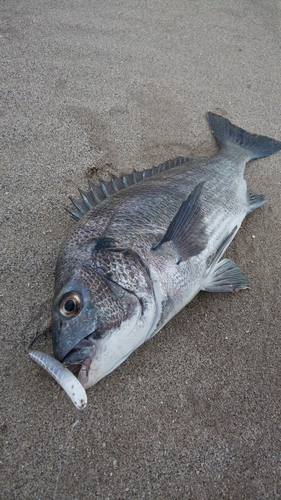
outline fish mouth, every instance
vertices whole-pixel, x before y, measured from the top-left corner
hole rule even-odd
[[[66,355],[62,361],[62,364],[68,368],[73,374],[77,376],[82,385],[88,380],[88,374],[92,360],[95,355],[96,351],[96,342],[94,338],[94,333],[91,333],[75,345],[75,347]],[[83,378],[79,375],[83,373]]]

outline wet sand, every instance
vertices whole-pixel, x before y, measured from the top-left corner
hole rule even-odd
[[[265,194],[268,204],[248,216],[227,253],[250,279],[251,289],[231,294],[201,293],[158,334],[129,357],[127,361],[88,392],[88,408],[80,414],[55,382],[27,357],[27,348],[34,334],[46,331],[49,323],[55,263],[59,247],[73,222],[63,207],[69,207],[68,194],[77,197],[77,188],[86,189],[88,182],[148,167],[179,155],[194,156],[211,155],[218,149],[204,116],[208,110],[222,114],[248,131],[281,139],[281,46],[280,42],[281,10],[279,1],[184,1],[126,2],[15,0],[3,3],[1,35],[4,58],[3,98],[1,108],[3,139],[1,170],[1,399],[2,475],[0,493],[2,499],[177,499],[281,499],[280,457],[281,447],[280,373],[281,291],[280,253],[281,241],[281,153],[250,163],[245,171],[250,192]],[[41,335],[33,347],[52,353],[49,333]]]

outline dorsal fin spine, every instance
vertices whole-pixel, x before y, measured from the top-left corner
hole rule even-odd
[[[87,212],[87,208],[83,201],[79,201],[74,199],[75,198],[69,197],[74,206],[82,213],[82,215],[86,213]]]
[[[90,180],[89,182],[90,190],[95,200],[99,203],[105,199],[105,196],[102,190],[101,190],[100,186],[94,185]]]
[[[79,192],[82,199],[84,203],[88,209],[93,209],[96,204],[93,198],[91,191],[87,192],[83,191],[84,190],[79,189]]]
[[[134,184],[153,176],[161,172],[177,166],[189,161],[190,159],[186,157],[179,157],[173,160],[169,160],[156,166],[154,166],[150,169],[145,169],[142,171],[138,171],[134,169],[131,173],[118,177],[113,176],[111,181],[100,181],[100,185],[95,185],[89,180],[88,182],[90,190],[86,191],[79,189],[82,201],[77,201],[70,197],[70,199],[77,209],[72,212],[68,210],[77,221],[87,212],[106,199],[118,192],[129,187]]]
[[[106,183],[104,181],[100,181],[100,185],[102,190],[106,197],[110,197],[110,195],[107,188]]]

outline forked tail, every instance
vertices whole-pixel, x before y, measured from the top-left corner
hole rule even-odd
[[[238,146],[248,151],[251,159],[259,158],[271,155],[281,150],[281,142],[275,140],[269,137],[250,133],[234,125],[227,119],[221,116],[208,112],[207,117],[212,132],[221,148],[229,147],[232,145]]]

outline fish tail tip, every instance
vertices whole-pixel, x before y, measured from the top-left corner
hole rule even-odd
[[[250,159],[260,158],[271,155],[281,150],[281,142],[266,136],[259,135],[250,133],[231,123],[230,120],[224,117],[208,111],[207,114],[207,119],[213,134],[221,148],[228,147],[237,146],[247,151]]]

